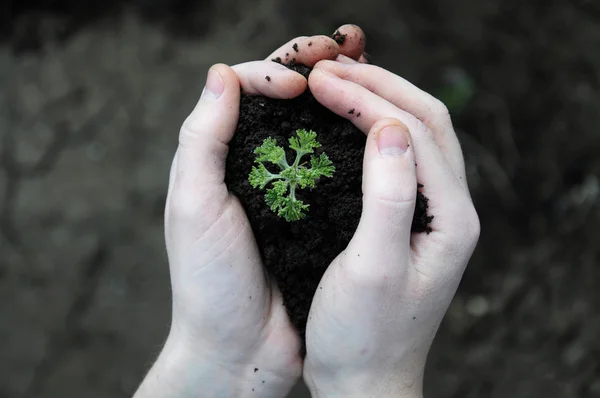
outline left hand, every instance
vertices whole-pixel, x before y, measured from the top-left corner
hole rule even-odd
[[[285,396],[303,372],[299,339],[288,318],[278,288],[266,277],[258,249],[249,222],[239,201],[229,193],[224,181],[228,144],[236,129],[240,104],[240,86],[244,93],[283,99],[296,97],[307,89],[307,81],[303,76],[271,60],[280,56],[285,63],[285,53],[293,54],[297,62],[311,67],[320,60],[337,58],[340,52],[358,60],[365,45],[360,28],[348,26],[343,29],[351,33],[341,49],[332,38],[324,36],[302,37],[294,39],[277,50],[264,61],[249,62],[233,66],[214,65],[209,72],[205,89],[196,107],[181,128],[178,148],[172,165],[165,216],[165,231],[173,295],[173,309],[171,331],[162,353],[137,392],[135,397],[187,397],[200,395],[204,397]],[[295,43],[301,49],[298,53],[292,48]]]
[[[327,396],[352,397],[421,397],[424,367],[431,342],[454,294],[479,237],[479,220],[468,190],[462,153],[446,107],[438,100],[401,78],[379,67],[351,61],[345,63],[322,61],[317,63],[309,78],[310,90],[320,103],[339,115],[349,119],[368,136],[363,160],[363,210],[357,231],[348,246],[329,266],[313,299],[306,331],[307,354],[303,374],[314,397]],[[429,214],[434,216],[431,234],[411,234],[418,181],[424,185],[423,193],[429,200]],[[356,109],[355,114],[349,115],[348,109]]]

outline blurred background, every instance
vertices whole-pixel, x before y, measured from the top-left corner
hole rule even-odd
[[[471,189],[482,223],[483,236],[435,341],[428,362],[425,391],[426,397],[600,397],[600,244],[600,6],[596,1],[436,0],[409,1],[161,0],[97,1],[5,0],[0,9],[0,256],[0,397],[130,397],[160,350],[170,323],[170,292],[162,225],[168,173],[180,125],[199,97],[209,65],[219,62],[231,64],[265,57],[273,49],[296,35],[331,34],[342,23],[357,23],[367,32],[367,50],[376,62],[438,96],[448,105],[464,149]],[[300,385],[294,397],[305,397]]]

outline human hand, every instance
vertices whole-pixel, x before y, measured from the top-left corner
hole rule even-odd
[[[264,60],[232,66],[216,65],[209,70],[205,89],[196,107],[181,128],[178,147],[171,169],[165,217],[165,235],[170,267],[173,296],[173,309],[171,330],[162,353],[137,392],[136,397],[236,396],[283,397],[302,374],[302,361],[298,336],[290,323],[279,291],[266,275],[249,222],[238,200],[229,193],[224,181],[228,145],[237,126],[241,88],[246,94],[259,94],[274,98],[294,98],[305,91],[308,83],[303,76],[271,60],[280,56],[285,63],[285,53],[293,54],[295,61],[312,67],[320,59],[336,59],[340,53],[358,60],[364,48],[364,37],[359,28],[347,26],[343,29],[350,34],[342,47],[327,36],[300,37],[287,43]],[[297,44],[300,52],[293,51],[292,44]]]
[[[480,225],[467,186],[463,156],[447,110],[441,102],[399,77],[381,68],[352,61],[345,63],[322,61],[317,63],[309,78],[309,87],[318,101],[337,114],[347,118],[368,135],[363,164],[363,211],[357,231],[346,249],[330,265],[313,300],[306,332],[307,354],[304,367],[304,378],[315,397],[403,397],[421,397],[424,367],[430,346],[478,240]],[[422,192],[429,200],[429,214],[434,216],[430,234],[411,234],[411,224],[415,207],[417,181],[424,185]],[[350,116],[347,110],[355,108],[356,112]]]

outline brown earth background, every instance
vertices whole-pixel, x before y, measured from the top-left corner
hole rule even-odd
[[[9,0],[0,7],[0,398],[73,397],[99,398],[131,396],[160,349],[170,325],[170,293],[162,227],[167,178],[180,124],[194,105],[202,89],[208,66],[219,61],[231,64],[264,57],[277,46],[297,35],[331,34],[337,26],[350,21],[364,27],[374,62],[399,74],[441,98],[449,107],[465,152],[471,189],[482,221],[481,241],[429,355],[425,392],[427,397],[600,397],[600,257],[600,31],[600,7],[595,1],[437,0],[410,1],[226,0],[187,1],[147,0],[89,2]],[[294,397],[305,397],[300,385]]]

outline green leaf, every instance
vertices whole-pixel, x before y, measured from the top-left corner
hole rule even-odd
[[[285,179],[292,180],[296,179],[296,172],[294,168],[292,167],[291,167],[284,170],[280,173],[281,177]]]
[[[285,205],[278,210],[278,215],[283,217],[287,222],[296,221],[305,218],[306,214],[303,212],[308,211],[309,205],[305,204],[301,201],[290,197],[285,197]]]
[[[255,161],[256,163],[267,162],[280,165],[284,164],[286,161],[284,148],[277,146],[277,143],[275,139],[269,137],[263,141],[263,144],[255,149],[254,152],[255,154],[259,155]]]
[[[276,177],[276,176],[269,172],[261,162],[256,168],[254,165],[248,179],[252,187],[257,188],[263,189],[267,185],[269,181]]]
[[[326,154],[322,154],[318,157],[311,157],[311,168],[300,167],[298,171],[298,183],[301,188],[314,188],[317,180],[323,176],[328,177],[332,177],[335,168],[329,159]]]
[[[322,146],[316,140],[317,134],[313,131],[297,130],[297,136],[289,139],[290,147],[296,151],[296,159],[292,165],[288,164],[284,149],[278,146],[276,140],[272,138],[265,139],[262,145],[254,150],[257,166],[253,166],[248,179],[251,185],[255,188],[264,189],[269,182],[273,181],[271,188],[266,190],[265,201],[271,210],[287,221],[297,221],[305,217],[309,206],[296,198],[296,190],[306,188],[314,188],[320,177],[331,177],[336,169],[325,153],[318,156],[312,156],[310,161],[311,167],[299,166],[301,159],[305,154],[314,153],[314,149]],[[269,162],[277,165],[281,168],[281,172],[277,174],[271,173],[262,162]]]
[[[302,154],[313,153],[315,148],[318,148],[322,145],[316,141],[317,134],[313,131],[308,131],[301,129],[296,131],[298,137],[292,137],[289,139],[290,147],[291,148]]]
[[[279,180],[272,184],[272,188],[268,189],[265,195],[265,201],[272,211],[277,212],[286,204],[286,199],[287,199],[284,195],[286,194],[288,187],[288,182],[283,180]]]
[[[311,188],[315,187],[316,180],[319,178],[315,176],[314,170],[303,167],[300,167],[297,174],[298,176],[298,185],[303,189],[307,187]]]
[[[319,157],[311,157],[311,168],[317,178],[318,177],[323,176],[328,177],[332,177],[335,168],[333,164],[326,154],[322,153]]]

